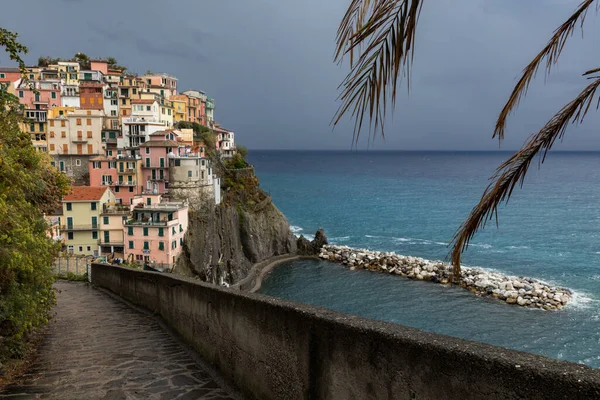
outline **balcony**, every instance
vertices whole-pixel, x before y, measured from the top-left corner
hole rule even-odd
[[[124,246],[124,242],[123,240],[119,241],[115,240],[110,240],[107,242],[102,238],[100,241],[100,245],[103,246],[109,246],[122,247]]]
[[[157,182],[168,181],[167,177],[153,177],[149,179],[150,181]]]
[[[136,186],[136,181],[120,181],[119,182],[115,182],[110,186]]]
[[[117,139],[115,138],[106,138],[105,141],[105,143],[110,144],[117,144]]]
[[[170,222],[172,226],[175,223],[179,224],[177,219],[175,219],[171,221],[166,220],[166,219],[158,221],[151,221],[148,219],[144,220],[140,220],[130,219],[131,220],[124,221],[124,225],[127,226],[150,226],[165,227],[169,225]]]
[[[61,228],[62,231],[91,231],[100,229],[98,224],[91,224],[89,225],[62,225]]]
[[[136,168],[126,168],[121,171],[122,170],[117,170],[117,174],[120,175],[126,175],[135,174],[136,172]]]
[[[86,143],[88,140],[88,138],[81,137],[77,137],[72,140],[73,143]]]
[[[113,182],[111,181],[102,181],[101,184],[101,186],[113,186]]]
[[[101,214],[104,215],[128,215],[131,211],[129,206],[116,204],[114,205],[109,205],[111,206],[104,205],[103,210]]]

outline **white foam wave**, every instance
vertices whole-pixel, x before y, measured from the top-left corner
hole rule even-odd
[[[303,228],[298,226],[292,225],[290,227],[290,231],[295,234],[299,233],[304,230],[303,229]]]
[[[529,249],[529,246],[508,246],[507,249]]]
[[[567,304],[567,308],[578,309],[588,309],[592,308],[596,309],[600,301],[589,296],[586,292],[580,291],[572,291],[571,297],[571,301]]]
[[[332,243],[335,242],[344,242],[350,239],[350,236],[345,236],[341,237],[336,237],[328,238]]]

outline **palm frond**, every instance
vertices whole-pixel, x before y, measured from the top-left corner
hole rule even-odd
[[[526,95],[529,86],[545,59],[545,70],[547,75],[550,71],[552,66],[556,64],[561,54],[568,39],[573,34],[578,22],[582,28],[588,10],[596,0],[584,0],[570,17],[554,31],[553,35],[547,44],[525,68],[519,80],[515,86],[507,102],[500,113],[497,120],[493,137],[502,140],[504,137],[506,122],[510,113],[517,107],[521,99]]]
[[[571,123],[577,124],[582,122],[594,100],[597,90],[600,85],[600,75],[587,78],[593,80],[577,97],[566,105],[548,121],[540,131],[531,136],[521,149],[501,165],[493,176],[480,201],[472,210],[469,216],[458,229],[452,240],[451,260],[453,267],[453,280],[458,281],[460,274],[461,253],[466,250],[471,239],[479,229],[484,227],[487,221],[495,218],[497,224],[498,212],[498,207],[500,203],[508,201],[516,185],[522,186],[527,172],[536,155],[540,154],[540,164],[544,162],[546,155],[557,139],[563,139],[567,126]],[[600,97],[596,102],[596,109],[600,104]]]
[[[338,99],[342,102],[332,121],[335,126],[347,112],[355,118],[353,144],[357,141],[365,118],[367,114],[370,122],[370,132],[376,133],[379,129],[383,137],[385,119],[388,103],[388,96],[391,96],[392,109],[395,104],[396,91],[398,79],[403,76],[409,78],[414,46],[416,27],[423,0],[352,0],[338,30],[335,60],[341,63],[346,56],[350,57],[351,70],[339,87],[342,91]],[[354,56],[356,50],[359,54],[355,63]]]

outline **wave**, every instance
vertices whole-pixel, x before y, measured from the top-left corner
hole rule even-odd
[[[295,234],[303,231],[303,228],[298,226],[292,225],[290,225],[290,231]]]
[[[527,246],[507,246],[507,249],[528,249],[531,247]]]
[[[332,242],[344,242],[350,239],[350,236],[344,236],[342,237],[335,237],[327,238]]]

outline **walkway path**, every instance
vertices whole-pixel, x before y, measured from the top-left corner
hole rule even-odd
[[[162,328],[155,318],[132,308],[125,303],[85,284],[60,281],[54,286],[59,290],[57,297],[56,316],[48,328],[38,359],[27,376],[25,385],[9,387],[6,392],[0,394],[0,399],[112,399],[234,399],[212,379],[204,369],[194,361],[194,356],[169,333]]]

